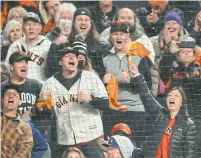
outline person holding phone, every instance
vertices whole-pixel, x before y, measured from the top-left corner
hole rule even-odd
[[[46,34],[46,37],[51,41],[58,45],[61,44],[68,42],[68,37],[72,29],[72,25],[74,13],[76,10],[77,9],[74,4],[70,3],[62,3],[58,10],[55,14],[55,19],[56,27],[50,32]]]
[[[182,15],[183,15],[183,13],[180,9],[172,7],[173,6],[169,5],[169,1],[167,0],[162,0],[158,1],[152,0],[148,0],[148,7],[141,7],[136,9],[136,12],[139,18],[141,23],[145,30],[147,36],[150,37],[155,36],[160,33],[161,30],[163,26],[163,20],[166,14],[171,11],[174,11]]]

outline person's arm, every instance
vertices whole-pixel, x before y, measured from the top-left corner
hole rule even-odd
[[[58,71],[59,71],[60,65],[59,67],[58,60],[58,55],[60,47],[54,43],[52,43],[49,50],[47,57],[47,61],[45,67],[45,74],[46,78],[49,78],[50,77]]]
[[[11,156],[14,158],[29,158],[31,155],[31,153],[33,145],[33,138],[32,131],[30,127],[28,127],[24,132],[22,136],[20,138],[16,147],[17,151],[15,155]]]
[[[142,102],[145,108],[146,112],[148,112],[150,114],[157,114],[160,109],[165,108],[159,104],[151,94],[151,92],[150,92],[146,82],[143,76],[143,75],[140,74],[136,65],[131,64],[130,66],[129,64],[129,69],[134,75],[133,79],[132,77],[131,80],[132,82],[130,83],[133,83],[133,86],[138,86],[137,89],[140,96]]]
[[[16,44],[16,42],[14,43],[9,47],[5,60],[5,63],[8,67],[9,65],[9,59],[10,57],[13,53],[14,52],[18,50]]]
[[[142,102],[145,108],[146,112],[148,112],[150,114],[154,114],[158,113],[158,111],[162,109],[163,108],[164,108],[161,104],[157,102],[153,96],[151,94],[151,92],[150,92],[146,82],[143,76],[143,75],[140,74],[140,75],[136,77],[131,79],[133,84],[138,84],[138,88],[137,88]]]
[[[174,65],[173,61],[174,62],[175,60],[175,64],[176,64],[177,64],[176,60],[176,56],[173,53],[169,52],[165,52],[162,59],[161,59],[159,67],[160,74],[162,81],[163,79],[164,84],[166,84],[170,78],[171,78],[173,73],[173,69],[171,69],[177,66],[177,65]]]
[[[147,58],[149,57],[143,57],[140,61],[139,66],[138,64],[139,71],[144,77],[145,80],[147,84],[149,89],[151,89],[152,83],[151,75],[150,71],[151,65],[152,67],[152,62]]]
[[[184,139],[183,152],[183,156],[181,157],[186,158],[193,158],[197,157],[196,154],[197,145],[196,144],[196,136],[198,135],[196,129],[195,125],[192,120],[189,119],[187,122],[186,130],[185,132]]]
[[[94,82],[94,86],[93,91],[91,97],[92,101],[91,99],[90,103],[93,107],[98,109],[101,110],[106,110],[110,109],[109,106],[109,101],[107,92],[103,83],[98,76],[95,76],[96,82]]]

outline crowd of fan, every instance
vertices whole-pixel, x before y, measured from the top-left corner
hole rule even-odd
[[[100,0],[91,5],[90,2],[69,2],[56,0],[52,1],[19,1],[1,1],[1,92],[2,96],[1,117],[1,158],[8,158],[104,158],[141,158],[145,157],[168,158],[196,158],[201,157],[201,44],[201,1],[187,2],[179,5],[163,0],[158,1],[148,0],[145,7],[131,8],[116,6],[114,1]]]

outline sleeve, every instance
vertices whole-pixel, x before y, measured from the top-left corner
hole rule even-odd
[[[57,45],[54,43],[52,43],[49,50],[47,57],[47,61],[45,67],[45,74],[46,78],[49,78],[50,77],[58,71],[59,71],[58,56],[58,54],[57,56],[59,50],[57,49],[59,49]]]
[[[9,63],[9,59],[13,52],[17,51],[16,44],[16,42],[14,43],[9,47],[6,58],[5,59],[5,63],[8,67]]]
[[[165,85],[172,76],[173,72],[172,70],[173,66],[173,62],[176,61],[176,56],[173,54],[169,52],[165,52],[162,59],[161,59],[159,67],[161,79],[163,80],[163,81]]]
[[[30,127],[28,127],[25,131],[23,135],[18,143],[16,149],[17,147],[17,151],[15,155],[13,155],[13,158],[29,158],[31,155],[31,153],[33,145],[33,138],[32,131]]]
[[[91,97],[92,97],[92,101],[90,101],[90,104],[95,108],[102,110],[110,109],[109,106],[109,101],[107,92],[103,83],[97,75],[93,74],[94,76],[94,81],[96,81],[92,83],[93,85],[93,89]]]
[[[185,144],[182,146],[184,147],[183,152],[183,157],[186,158],[194,158],[197,156],[195,155],[197,146],[196,143],[196,138],[197,134],[195,125],[192,121],[191,123],[187,122],[190,124],[186,127],[188,127],[185,132],[184,139]]]
[[[150,71],[151,65],[152,67],[152,63],[147,57],[143,57],[140,61],[139,66],[138,64],[139,70],[139,71],[144,77],[147,84],[149,88],[150,89],[151,89],[152,83],[151,75]]]
[[[144,79],[143,75],[139,75],[141,76],[138,76],[134,78],[132,78],[132,83],[137,84],[138,86],[138,91],[142,102],[144,106],[146,111],[148,114],[152,114],[156,115],[159,111],[160,110],[164,108],[164,107],[159,104],[151,94],[151,92],[149,90],[145,80]]]

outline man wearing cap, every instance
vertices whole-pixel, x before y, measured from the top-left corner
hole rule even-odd
[[[6,86],[12,84],[18,86],[21,91],[20,96],[21,94],[21,98],[22,104],[19,105],[18,109],[18,113],[21,115],[25,114],[23,113],[26,112],[32,112],[33,115],[35,112],[35,106],[39,96],[40,90],[41,92],[42,85],[40,82],[34,79],[31,79],[27,78],[28,70],[29,69],[28,62],[31,62],[31,57],[24,54],[20,54],[20,52],[18,51],[12,54],[9,59],[10,68],[12,73],[12,77],[9,79],[3,82],[1,86],[3,88],[2,89]]]
[[[57,50],[50,50],[48,53],[47,62],[45,68],[46,69],[45,74],[48,79],[50,77],[59,71],[61,71],[61,67],[58,62],[59,58],[59,52],[63,50],[59,50],[55,49]],[[84,60],[86,61],[88,56],[86,55],[88,55],[87,46],[85,42],[81,39],[76,39],[74,43],[73,41],[72,47],[70,44],[68,48],[69,48],[73,47],[71,48],[80,52],[80,53],[78,57],[79,60],[82,55],[82,60],[84,56]],[[78,68],[80,69],[84,68],[83,65],[84,64],[82,61],[82,64],[80,59],[79,61]]]
[[[99,147],[96,139],[103,136],[103,127],[99,109],[108,109],[108,96],[105,88],[103,83],[95,73],[77,69],[79,52],[73,49],[65,49],[59,52],[59,65],[61,66],[62,70],[51,77],[45,82],[40,94],[40,101],[48,100],[52,98],[53,103],[53,108],[55,112],[56,116],[57,128],[57,142],[60,146],[61,151],[57,153],[63,153],[66,147],[73,146],[79,147],[83,152],[86,157],[91,158],[100,157],[102,153]]]
[[[115,135],[111,137],[110,138],[107,145],[108,146],[107,148],[107,152],[105,156],[105,158],[132,158],[132,154],[134,150],[134,146],[129,138],[128,138],[124,136]]]
[[[104,66],[106,73],[104,76],[103,80],[105,84],[109,83],[112,77],[116,78],[118,85],[118,95],[117,99],[119,103],[127,108],[126,112],[115,110],[104,111],[103,115],[104,115],[103,119],[105,124],[106,129],[104,130],[107,136],[111,134],[107,132],[117,123],[119,123],[119,120],[124,120],[124,122],[130,126],[132,131],[135,131],[135,135],[132,136],[132,141],[135,141],[139,146],[143,136],[144,112],[144,106],[142,103],[138,93],[136,91],[136,86],[134,89],[132,86],[131,75],[128,69],[128,65],[126,53],[127,46],[130,37],[128,25],[124,23],[117,22],[111,25],[110,40],[114,46],[103,60]],[[131,56],[131,62],[139,66],[140,70],[146,77],[145,78],[150,88],[151,86],[151,78],[149,70],[150,69],[149,65],[151,61],[146,57],[135,56]],[[111,119],[113,121],[107,121]]]
[[[171,11],[177,12],[181,15],[183,15],[183,13],[180,9],[176,8],[174,8],[171,6],[169,4],[168,0],[159,0],[161,1],[153,0],[148,0],[148,6],[147,8],[143,7],[136,9],[136,12],[140,20],[140,21],[144,28],[146,33],[148,36],[149,37],[155,36],[155,35],[159,34],[163,26],[163,21],[165,14],[166,14]]]
[[[9,63],[9,59],[12,53],[20,50],[25,52],[31,58],[32,62],[29,62],[30,72],[29,70],[28,77],[31,78],[36,79],[42,82],[46,80],[45,75],[44,67],[46,62],[47,56],[51,43],[50,41],[43,36],[40,35],[42,28],[41,21],[38,15],[32,12],[29,12],[23,19],[23,29],[25,36],[21,38],[12,44],[9,49],[5,61],[8,65]]]
[[[1,158],[29,158],[31,155],[31,153],[33,145],[33,140],[32,131],[28,124],[27,124],[22,120],[21,120],[20,116],[17,112],[18,107],[21,103],[20,96],[20,90],[18,86],[14,85],[8,85],[4,87],[2,94],[2,110],[0,122],[1,126]]]

